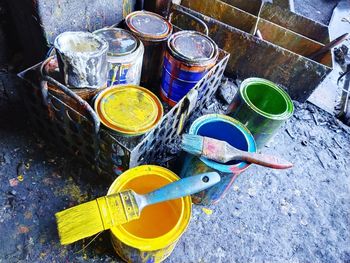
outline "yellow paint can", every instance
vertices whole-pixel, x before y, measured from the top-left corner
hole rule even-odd
[[[161,262],[167,258],[172,252],[177,242],[188,226],[191,216],[192,207],[191,198],[188,196],[182,198],[161,203],[147,207],[143,210],[139,219],[111,229],[111,237],[113,246],[118,255],[127,262],[140,262],[144,263],[157,262]],[[143,165],[128,170],[121,175],[114,181],[107,194],[112,194],[124,190],[131,189],[140,194],[145,194],[161,187],[165,185],[180,179],[177,175],[165,168],[159,166],[149,165]]]
[[[127,84],[125,85],[117,85],[106,89],[99,93],[94,103],[95,110],[101,121],[106,127],[120,135],[127,136],[134,136],[143,134],[149,131],[157,125],[163,116],[163,108],[161,103],[157,96],[150,91],[142,87],[135,85]]]

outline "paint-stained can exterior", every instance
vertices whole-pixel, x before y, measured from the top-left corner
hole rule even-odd
[[[265,79],[259,78],[248,78],[242,82],[239,89],[229,107],[229,115],[234,118],[245,124],[245,125],[253,135],[259,149],[265,146],[273,137],[276,134],[283,123],[293,115],[294,109],[293,102],[287,93],[281,88],[274,83]]]
[[[71,88],[99,88],[105,84],[106,80],[107,63],[106,59],[108,47],[108,43],[99,37],[91,33],[78,31],[74,32],[67,31],[57,36],[54,42],[54,46],[56,50],[60,73],[66,85]]]
[[[180,177],[183,178],[202,173],[216,171],[221,175],[221,181],[216,185],[196,194],[192,195],[192,201],[196,204],[209,205],[217,202],[224,197],[232,185],[237,176],[248,168],[250,164],[243,162],[232,162],[225,164],[215,162],[202,157],[200,158],[190,154],[186,154],[184,157],[183,166],[181,170]],[[222,140],[241,150],[252,152],[256,152],[256,147],[254,139],[250,132],[243,124],[232,118],[225,115],[217,114],[209,114],[196,119],[190,127],[189,134],[196,134]]]
[[[171,34],[173,29],[171,24],[166,19],[159,15],[151,12],[143,11],[138,11],[131,13],[126,17],[125,22],[128,29],[137,37],[141,40],[145,48],[143,60],[143,64],[141,78],[141,86],[145,87],[154,92],[158,92],[162,67],[164,52],[166,47],[166,43]]]
[[[119,84],[132,84],[139,85],[140,83],[142,64],[143,61],[144,47],[141,41],[134,36],[128,31],[118,28],[105,28],[93,32],[108,42],[109,46],[107,54],[108,67],[107,80],[107,87]]]
[[[161,103],[157,96],[150,91],[142,87],[129,84],[124,85],[117,85],[105,89],[98,94],[94,100],[94,108],[101,122],[108,130],[117,135],[126,137],[142,135],[153,129],[160,121],[163,115],[163,108]]]
[[[166,206],[159,204],[147,207],[142,211],[140,219],[115,227],[111,228],[111,238],[114,249],[121,258],[127,262],[140,263],[157,262],[161,262],[167,258],[172,252],[181,236],[187,228],[191,217],[191,198],[189,196],[165,202]],[[149,165],[143,165],[131,169],[125,172],[115,180],[109,189],[108,195],[124,190],[131,189],[138,193],[143,194],[147,193],[179,179],[179,177],[168,169],[159,166]],[[166,211],[164,208],[168,206],[172,210]]]
[[[165,53],[160,88],[160,93],[162,100],[171,106],[175,106],[196,84],[208,71],[213,66],[214,66],[218,56],[218,48],[214,41],[205,35],[195,31],[179,31],[170,37],[167,44],[167,49]]]

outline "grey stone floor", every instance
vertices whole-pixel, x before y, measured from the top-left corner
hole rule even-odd
[[[350,262],[350,170],[349,165],[350,143],[350,129],[325,112],[309,104],[297,105],[295,114],[284,126],[271,144],[262,151],[276,153],[294,162],[293,169],[286,171],[277,171],[253,166],[239,177],[228,195],[218,204],[207,208],[213,211],[209,216],[198,206],[194,207],[190,225],[167,262],[342,262]],[[0,71],[0,262],[121,262],[111,247],[107,233],[95,241],[85,250],[79,251],[88,241],[79,242],[67,247],[60,246],[55,228],[54,213],[67,206],[90,200],[105,193],[108,188],[108,183],[102,181],[83,166],[66,156],[36,137],[31,130],[31,124],[27,122],[25,112],[15,91],[15,87],[22,84],[10,74]],[[296,0],[296,10],[326,22],[336,1],[310,0],[306,1]],[[21,174],[24,178],[16,179]]]

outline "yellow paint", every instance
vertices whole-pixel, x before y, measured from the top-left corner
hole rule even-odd
[[[22,182],[24,179],[23,175],[20,175],[17,177],[18,181]]]
[[[111,228],[112,239],[113,245],[117,253],[125,260],[131,262],[160,262],[170,255],[175,246],[177,241],[186,229],[188,225],[191,215],[191,201],[190,197],[185,197],[180,199],[168,201],[147,207],[143,210],[139,219],[130,222],[126,224]],[[110,188],[108,194],[119,192],[123,190],[131,189],[140,194],[145,194],[179,179],[176,175],[167,169],[162,167],[150,165],[144,165],[128,170],[116,179]]]
[[[203,208],[202,209],[202,210],[205,214],[210,215],[212,215],[213,211],[211,209]]]
[[[119,133],[126,135],[140,135],[150,130],[161,120],[163,113],[163,108],[158,98],[153,93],[146,89],[135,85],[131,85],[120,85],[109,88],[100,93],[95,102],[95,109],[102,123],[109,128]]]

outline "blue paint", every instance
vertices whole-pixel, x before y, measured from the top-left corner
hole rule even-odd
[[[215,171],[219,172],[221,176],[221,181],[214,186],[192,196],[193,202],[199,204],[209,205],[214,203],[221,199],[227,192],[236,177],[242,172],[249,167],[250,164],[243,162],[233,162],[225,164],[218,163],[204,158],[199,158],[189,154],[186,155],[180,175],[182,178],[206,172]],[[256,152],[256,147],[255,142],[253,137],[244,125],[232,118],[224,115],[216,114],[209,114],[198,118],[191,126],[189,132],[191,134],[197,134],[210,137],[217,139],[226,141],[233,146],[239,149],[251,152]],[[230,170],[234,167],[234,171]]]
[[[181,68],[175,73],[177,74],[173,77],[175,77],[186,82],[197,82],[203,78],[207,72],[207,70],[201,71],[197,71],[193,69],[188,68],[188,70]],[[164,57],[163,71],[164,69],[166,70],[168,74],[175,71],[174,69],[176,66],[177,68],[179,63],[174,63],[175,59],[171,56],[169,60],[167,57]]]
[[[172,101],[172,103],[167,102],[172,106],[178,102],[196,85],[199,80],[203,78],[208,71],[208,68],[204,66],[202,67],[192,67],[178,60],[172,56],[167,52],[164,58],[163,67],[161,81],[161,91],[163,95],[167,100]]]
[[[127,84],[127,74],[129,70],[129,68],[128,67],[124,67],[120,64],[113,64],[112,62],[112,69],[109,70],[108,74],[107,83],[107,87],[109,87],[113,85],[122,84]],[[115,74],[115,80],[112,84],[112,81],[114,77]]]

